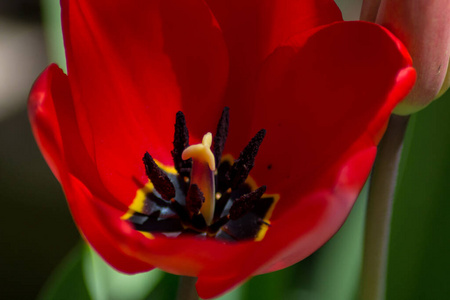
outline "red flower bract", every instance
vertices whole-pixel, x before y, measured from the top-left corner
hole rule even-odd
[[[342,225],[370,171],[379,141],[391,111],[410,89],[416,78],[409,55],[396,38],[380,26],[362,22],[343,22],[334,1],[224,0],[160,0],[114,1],[62,0],[62,18],[68,68],[67,76],[55,65],[49,66],[37,80],[30,94],[29,113],[34,134],[47,162],[62,185],[74,219],[85,238],[102,257],[118,270],[128,273],[142,272],[157,267],[172,273],[199,277],[197,287],[200,297],[207,298],[217,296],[250,276],[284,268],[308,256],[328,240]],[[263,240],[228,243],[216,239],[185,236],[177,238],[162,237],[148,238],[121,219],[136,195],[136,191],[148,182],[141,158],[147,150],[164,165],[172,165],[171,155],[174,117],[179,109],[186,115],[191,141],[199,142],[205,132],[213,130],[224,106],[230,106],[231,118],[229,138],[224,152],[236,157],[254,133],[262,127],[268,131],[251,175],[259,185],[267,184],[267,192],[280,195],[280,199],[270,220],[272,224]]]

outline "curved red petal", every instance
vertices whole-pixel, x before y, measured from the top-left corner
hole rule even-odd
[[[93,191],[103,191],[105,190],[100,180],[95,165],[91,159],[82,141],[74,108],[68,78],[56,64],[52,64],[43,72],[34,85],[30,95],[29,104],[29,115],[32,128],[41,151],[51,167],[53,172],[60,182],[64,173],[70,173],[75,176],[84,180],[86,185]],[[112,201],[108,203],[124,210],[126,210],[128,206],[117,201]]]
[[[67,76],[54,64],[48,67],[37,80],[30,94],[29,107],[29,113],[33,131],[43,154],[51,166],[54,173],[62,185],[75,221],[82,232],[103,257],[118,269],[124,272],[131,273],[146,271],[153,267],[148,264],[127,255],[117,246],[117,240],[112,239],[113,235],[103,233],[109,229],[104,222],[101,215],[94,215],[94,206],[107,206],[113,208],[112,204],[117,203],[106,191],[98,177],[95,167],[82,143],[78,128]],[[102,197],[94,198],[91,193],[99,193]],[[77,178],[82,178],[86,182],[82,183]],[[119,205],[125,211],[127,206]],[[95,205],[92,201],[97,201]]]
[[[266,264],[256,272],[259,274],[276,271],[287,267],[310,255],[331,238],[339,229],[346,219],[371,170],[376,152],[376,147],[372,146],[354,153],[347,161],[339,165],[339,169],[334,169],[323,177],[328,181],[323,188],[315,191],[305,197],[298,199],[298,204],[276,221],[279,225],[271,234],[274,238],[282,240],[285,244],[273,259],[268,259]],[[293,234],[289,237],[280,235],[287,235],[283,232],[292,232],[292,228],[299,228],[299,233]],[[286,196],[296,197],[292,193]],[[288,219],[292,222],[283,222]]]
[[[97,166],[103,183],[119,198],[132,201],[137,186],[135,182],[145,183],[146,179],[141,159],[145,151],[150,151],[154,157],[167,164],[171,162],[170,155],[175,112],[182,109],[187,116],[189,128],[194,139],[201,138],[205,131],[213,129],[220,112],[221,100],[227,76],[228,64],[226,49],[220,29],[206,4],[200,0],[176,1],[142,0],[123,5],[122,1],[94,1],[80,0],[74,1],[62,0],[62,18],[68,68],[68,74],[81,134],[89,154]],[[202,118],[203,123],[190,121]]]
[[[57,68],[56,65],[49,65],[41,74],[35,82],[30,92],[28,104],[28,114],[34,136],[41,151],[46,161],[56,178],[60,181],[60,176],[59,171],[63,163],[63,152],[61,135],[53,103],[51,92],[49,89],[50,83],[52,79],[52,69]]]
[[[120,219],[121,215],[120,211],[104,203],[105,193],[99,197],[95,197],[92,193],[84,184],[71,174],[66,173],[63,181],[63,185],[72,215],[77,225],[84,237],[99,254],[104,259],[117,270],[130,274],[148,271],[154,268],[152,265],[124,252],[120,245],[129,239],[117,239],[121,232],[130,233],[138,233]],[[122,228],[117,228],[111,225],[111,219],[122,225]]]
[[[392,110],[411,88],[415,79],[415,73],[411,66],[411,60],[405,48],[390,34],[378,25],[362,22],[338,22],[295,37],[285,46],[277,49],[264,66],[256,85],[253,131],[264,127],[267,131],[266,138],[258,156],[256,165],[252,173],[259,184],[267,184],[269,192],[277,193],[287,184],[294,182],[298,193],[306,192],[318,184],[318,179],[336,162],[342,159],[343,154],[364,135],[369,136],[362,148],[376,144]],[[284,200],[278,206],[288,209],[294,203]]]

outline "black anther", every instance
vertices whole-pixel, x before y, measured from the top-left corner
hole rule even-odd
[[[186,123],[184,114],[180,110],[176,115],[174,138],[173,144],[174,148],[171,152],[173,159],[175,168],[180,175],[185,177],[189,176],[190,171],[192,166],[192,161],[191,159],[184,161],[182,158],[182,154],[185,148],[189,147],[189,132]]]
[[[216,133],[214,137],[213,144],[213,149],[215,160],[216,165],[217,167],[220,163],[221,158],[225,145],[228,134],[229,122],[229,108],[225,107],[222,113],[221,117],[217,126]]]
[[[146,173],[148,177],[154,186],[155,190],[160,194],[162,198],[169,201],[175,197],[175,189],[172,183],[168,177],[157,165],[151,156],[147,151],[143,158],[144,166],[145,164]]]
[[[252,210],[258,200],[260,200],[266,190],[266,186],[261,186],[261,187],[250,193],[246,194],[242,196],[234,202],[230,209],[229,214],[231,220],[235,220]]]
[[[257,155],[260,146],[266,134],[266,130],[262,129],[251,139],[249,143],[240,154],[239,158],[235,161],[233,165],[226,175],[228,183],[227,185],[233,189],[237,188],[241,184],[245,181],[254,165],[256,155]]]

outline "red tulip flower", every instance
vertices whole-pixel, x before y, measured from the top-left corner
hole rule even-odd
[[[416,78],[408,52],[394,36],[378,25],[362,22],[344,22],[334,1],[244,0],[158,0],[114,1],[62,0],[62,21],[68,71],[67,75],[55,65],[50,65],[37,80],[32,89],[29,102],[29,114],[35,137],[51,169],[62,185],[74,219],[84,238],[112,266],[125,273],[144,272],[156,267],[171,273],[198,277],[197,288],[200,297],[207,298],[217,296],[251,276],[285,268],[305,258],[326,242],[345,221],[370,171],[378,143],[393,107],[408,93]]]

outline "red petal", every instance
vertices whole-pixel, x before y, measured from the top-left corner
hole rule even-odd
[[[41,74],[34,85],[30,94],[28,107],[29,109],[29,115],[35,137],[41,150],[49,164],[55,176],[61,181],[62,172],[70,172],[81,178],[83,178],[89,182],[89,187],[95,190],[101,185],[99,180],[93,180],[97,171],[82,142],[74,109],[68,78],[56,64],[52,64]],[[124,204],[119,206],[126,207]]]
[[[119,271],[131,274],[148,271],[154,268],[152,265],[147,263],[124,251],[121,246],[129,240],[128,238],[116,239],[122,233],[138,233],[119,218],[123,214],[118,210],[104,203],[105,193],[99,197],[95,197],[89,189],[79,180],[67,172],[63,184],[64,189],[74,220],[86,239],[90,244],[99,254],[104,259],[111,265]],[[111,219],[124,226],[117,228],[114,226],[109,226]],[[110,214],[113,210],[116,214]]]
[[[28,106],[28,113],[33,133],[39,147],[46,161],[56,178],[60,180],[59,170],[61,165],[63,164],[63,157],[62,142],[59,127],[54,108],[52,96],[48,91],[48,87],[51,80],[51,70],[56,67],[56,65],[52,65],[45,69],[35,82],[30,92]]]
[[[137,186],[135,181],[145,183],[146,179],[141,159],[144,152],[148,151],[161,162],[169,163],[175,113],[182,109],[187,116],[190,130],[194,139],[200,137],[208,130],[213,129],[221,109],[220,101],[227,77],[227,55],[221,32],[206,4],[202,0],[176,1],[169,0],[161,1],[140,0],[126,5],[119,1],[91,1],[83,0],[73,1],[63,0],[62,5],[62,17],[68,67],[68,74],[83,140],[91,157],[95,161],[104,185],[120,199],[132,200]],[[195,122],[201,118],[204,122]]]
[[[62,184],[73,216],[78,226],[94,247],[102,256],[119,270],[129,273],[147,271],[153,267],[149,264],[127,255],[118,247],[118,241],[113,239],[111,234],[107,234],[108,228],[103,221],[103,216],[94,214],[94,206],[106,205],[113,209],[109,204],[118,202],[106,192],[99,179],[95,167],[82,143],[78,128],[70,92],[67,76],[54,64],[47,68],[37,80],[31,92],[29,104],[29,112],[33,130],[41,150],[48,161],[52,162],[52,170]],[[95,198],[92,195],[93,191],[103,197]],[[86,183],[82,183],[76,177],[82,178]]]
[[[266,264],[258,270],[258,274],[270,272],[285,268],[305,258],[314,252],[333,236],[340,228],[346,219],[370,172],[376,153],[376,147],[372,146],[354,153],[348,160],[338,165],[339,169],[333,169],[327,174],[323,174],[323,179],[327,180],[323,187],[302,198],[296,199],[298,203],[277,220],[273,220],[273,231],[266,237],[276,239],[286,246],[278,247],[279,251],[272,259],[266,259]],[[285,197],[296,197],[296,193],[292,192]],[[299,229],[294,235],[293,228]],[[284,221],[291,220],[291,222]]]
[[[232,115],[231,130],[236,129],[243,132],[237,137],[230,136],[230,143],[243,147],[253,133],[247,132],[247,122],[254,116],[248,113],[254,108],[247,98],[247,95],[243,93],[248,84],[248,80],[255,73],[266,58],[281,44],[295,34],[332,22],[342,20],[341,13],[334,1],[328,0],[311,1],[307,0],[298,1],[294,0],[208,0],[207,2],[217,19],[223,31],[225,40],[230,54],[230,73],[226,97],[226,105],[231,108]]]
[[[407,52],[392,35],[378,25],[361,22],[338,22],[317,30],[299,35],[284,47],[279,48],[268,60],[262,70],[256,88],[255,115],[252,127],[254,131],[264,127],[268,132],[252,173],[258,183],[268,185],[269,192],[279,192],[282,186],[294,182],[298,193],[310,189],[333,164],[341,159],[345,152],[351,147],[356,147],[357,151],[376,144],[394,106],[407,94],[414,82],[415,73],[411,66],[411,60]],[[280,201],[281,206],[288,208],[293,204],[288,201]],[[364,136],[367,136],[359,146],[354,144]]]
[[[207,0],[208,4],[216,17],[222,29],[230,53],[231,73],[231,85],[245,78],[258,67],[269,54],[283,42],[295,34],[307,30],[336,21],[342,20],[341,14],[334,1],[328,0],[311,1],[307,0],[300,1],[288,0]]]

